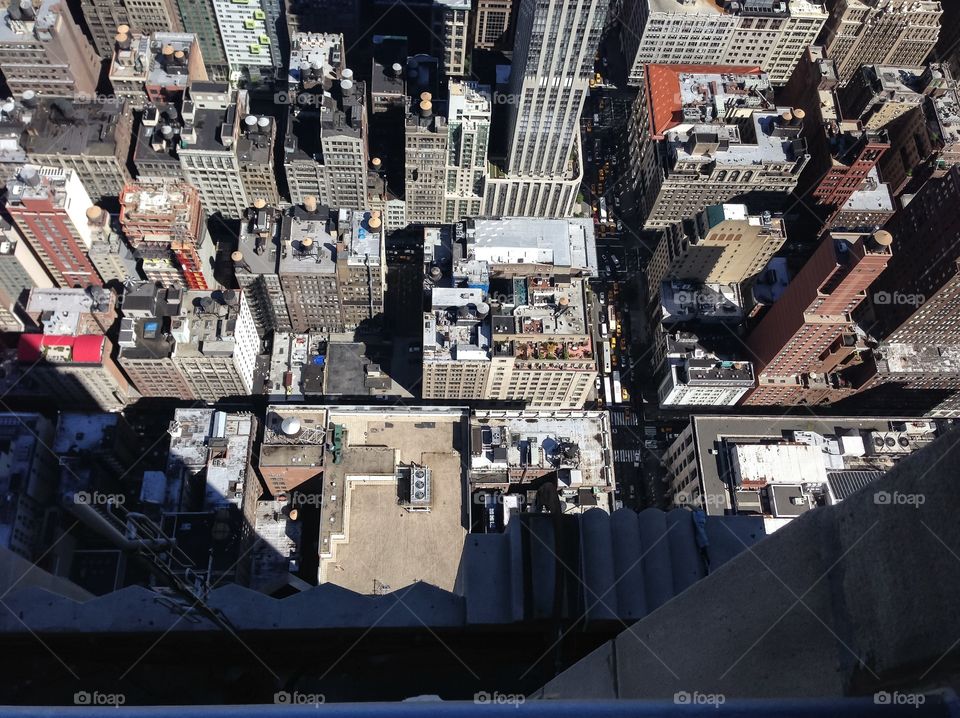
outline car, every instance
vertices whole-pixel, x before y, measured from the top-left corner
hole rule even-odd
[[[611,337],[610,341],[611,349],[615,349],[617,345],[617,340],[615,336]]]

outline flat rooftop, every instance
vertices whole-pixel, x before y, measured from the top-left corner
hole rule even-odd
[[[935,346],[898,343],[883,344],[881,357],[878,361],[878,368],[882,373],[927,374],[960,374],[960,347],[954,345],[939,347]]]
[[[282,219],[281,240],[284,246],[289,248],[285,256],[281,257],[279,269],[281,274],[334,274],[335,270],[336,237],[331,234],[333,227],[328,207],[319,206],[316,212],[310,213],[296,205],[289,214],[285,214]]]
[[[597,273],[596,247],[592,219],[499,218],[495,219],[479,219],[467,224],[467,252],[469,257],[492,265],[525,263],[553,265],[558,268],[575,268],[592,275]]]
[[[42,102],[34,112],[28,131],[24,136],[24,146],[29,155],[82,155],[108,157],[115,154],[118,142],[118,125],[127,108],[123,99],[105,98],[98,102],[86,104],[75,104],[69,100],[59,99]],[[125,161],[125,157],[117,161]]]
[[[421,581],[458,593],[463,589],[458,583],[461,555],[468,525],[467,483],[464,471],[468,431],[468,414],[466,409],[440,408],[329,407],[329,422],[344,427],[345,439],[341,464],[328,463],[324,478],[324,504],[321,510],[321,582],[331,583],[365,594],[387,592]],[[398,502],[400,487],[396,474],[398,467],[412,463],[430,470],[431,478],[429,511],[410,511]]]
[[[606,412],[588,411],[478,411],[474,413],[471,425],[471,446],[470,475],[474,486],[485,483],[509,481],[525,483],[554,473],[558,473],[558,488],[572,490],[588,489],[598,493],[613,492],[615,485],[609,416]]]
[[[676,0],[649,0],[650,9],[651,13],[703,14],[727,14],[722,5],[714,0],[687,0],[683,2]]]
[[[880,181],[879,175],[876,165],[869,172],[862,188],[853,193],[843,207],[843,211],[876,211],[893,212],[894,208],[889,185]]]
[[[662,320],[673,322],[694,321],[692,320],[727,322],[732,321],[736,322],[744,319],[743,303],[739,285],[735,283],[727,284],[707,284],[678,280],[664,280],[661,285]]]

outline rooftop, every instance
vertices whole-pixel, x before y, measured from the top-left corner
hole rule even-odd
[[[281,274],[334,274],[337,236],[336,238],[329,208],[319,205],[315,212],[309,212],[299,205],[295,205],[282,219],[281,242],[283,249],[279,270]]]
[[[960,346],[951,345],[942,347],[899,343],[886,343],[875,353],[880,373],[903,374],[960,374]]]
[[[738,284],[710,284],[681,280],[664,280],[661,287],[662,322],[700,321],[713,322],[740,322],[744,317],[743,302]]]
[[[465,224],[467,256],[490,265],[526,263],[551,265],[557,269],[570,268],[591,276],[597,273],[596,250],[592,219],[497,218],[469,220]]]
[[[554,480],[562,502],[568,505],[562,512],[581,509],[580,491],[587,490],[600,500],[594,503],[583,503],[583,508],[597,506],[609,512],[613,509],[611,499],[615,486],[609,416],[606,412],[580,411],[493,411],[476,411],[471,422],[470,480],[473,488],[496,484],[540,484],[542,479]]]
[[[306,395],[318,396],[324,393],[323,383],[327,349],[327,343],[324,335],[317,333],[298,334],[283,332],[274,332],[267,391],[272,401],[303,401]]]
[[[67,99],[43,100],[32,114],[29,130],[24,136],[24,147],[29,155],[81,155],[107,157],[114,156],[117,150],[118,141],[122,141],[120,122],[129,111],[123,99],[103,98],[94,103],[76,104]],[[126,157],[117,159],[124,162]]]
[[[332,342],[327,345],[326,363],[329,368],[325,380],[325,394],[332,396],[383,396],[395,393],[393,381],[380,366],[367,357],[365,344],[355,342]]]
[[[171,438],[167,467],[168,497],[174,487],[181,486],[182,495],[186,496],[191,488],[185,485],[188,478],[202,474],[204,486],[203,510],[208,510],[230,505],[241,506],[254,427],[253,418],[248,415],[227,413],[208,408],[177,409],[169,430]],[[168,509],[187,509],[187,506],[168,507]]]
[[[876,165],[869,172],[862,188],[853,193],[841,209],[845,211],[884,211],[893,213],[894,209],[889,185],[880,181],[879,175]]]
[[[940,432],[934,421],[902,418],[858,417],[793,417],[693,416],[694,445],[705,508],[708,514],[717,515],[739,508],[738,512],[770,514],[758,492],[768,484],[812,485],[808,493],[809,507],[832,504],[842,498],[833,493],[828,480],[832,474],[854,471],[886,471],[902,458],[932,441]]]

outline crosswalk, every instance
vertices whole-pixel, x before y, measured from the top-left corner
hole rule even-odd
[[[638,421],[636,415],[632,413],[628,419],[624,411],[611,410],[611,423],[613,427],[630,426],[634,427],[638,425]]]
[[[614,449],[613,453],[614,455],[614,463],[633,463],[636,458],[637,451],[632,449]]]

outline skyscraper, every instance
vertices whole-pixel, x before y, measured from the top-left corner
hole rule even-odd
[[[92,243],[92,233],[85,212],[93,204],[74,171],[55,168],[43,168],[27,165],[7,185],[7,210],[19,230],[58,286],[68,287],[101,284],[101,279],[86,254]]]
[[[579,139],[579,119],[593,73],[594,60],[605,18],[608,3],[598,0],[563,0],[547,3],[536,0],[521,0],[517,14],[516,43],[510,82],[509,144],[504,173],[491,178],[487,186],[485,214],[497,216],[539,216],[562,217],[572,214],[582,175],[582,155]]]
[[[891,257],[892,235],[882,230],[870,235],[850,235],[828,234],[823,237],[815,253],[748,337],[748,345],[757,369],[758,387],[744,399],[744,405],[813,404],[835,400],[860,388],[869,377],[868,371],[858,371],[863,347],[857,338],[851,315],[866,297],[866,291],[886,267]]]
[[[452,223],[466,217],[475,217],[481,214],[484,191],[488,175],[487,156],[491,117],[491,101],[488,88],[471,83],[450,81],[449,88],[447,127],[448,135],[448,154],[445,185],[444,222]]]
[[[863,64],[919,65],[926,59],[936,44],[939,36],[942,8],[939,0],[834,0],[829,20],[824,29],[827,53],[835,60],[841,85],[849,82]]]

